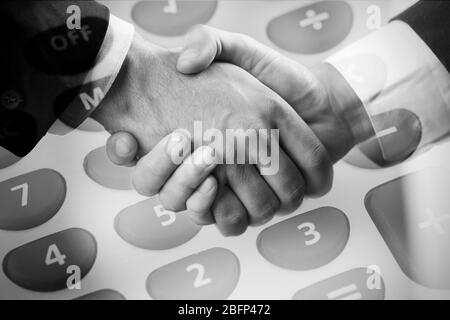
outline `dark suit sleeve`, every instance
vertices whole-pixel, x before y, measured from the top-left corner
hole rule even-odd
[[[56,103],[67,90],[81,84],[91,68],[96,64],[96,60],[108,28],[109,12],[105,6],[91,0],[67,1],[63,0],[55,1],[3,1],[0,5],[0,34],[2,45],[0,56],[0,145],[18,156],[24,156],[29,153],[63,112],[66,106]],[[68,28],[67,21],[71,14],[66,11],[71,4],[79,7],[81,16],[81,28]]]
[[[421,1],[405,11],[395,18],[397,20],[402,20],[412,27],[415,31],[427,44],[444,65],[449,72],[450,70],[450,1]]]

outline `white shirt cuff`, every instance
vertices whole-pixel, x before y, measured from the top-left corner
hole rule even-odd
[[[381,29],[360,40],[329,58],[327,62],[334,66],[348,82],[362,102],[371,119],[376,135],[380,137],[398,130],[413,130],[418,128],[407,128],[403,117],[398,118],[398,127],[392,125],[393,119],[386,121],[388,112],[398,109],[404,109],[419,119],[421,132],[420,141],[416,150],[429,146],[447,137],[450,132],[450,75],[440,61],[426,44],[409,25],[400,21],[394,21]],[[380,143],[382,150],[384,144]]]
[[[60,120],[70,127],[64,131],[58,130],[64,134],[71,132],[71,129],[76,128],[85,120],[89,117],[100,104],[110,89],[118,74],[124,62],[131,45],[134,35],[134,26],[112,15],[111,14],[109,25],[102,45],[97,57],[97,61],[94,67],[88,72],[82,76],[82,83],[78,94],[66,109],[60,117]],[[78,80],[74,79],[75,83]]]

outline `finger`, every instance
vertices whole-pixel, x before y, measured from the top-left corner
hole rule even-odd
[[[177,212],[186,209],[186,202],[195,190],[211,172],[216,167],[217,163],[214,150],[209,146],[201,146],[193,152],[191,156],[185,159],[183,163],[179,166],[166,182],[159,192],[159,197],[162,204],[166,209]]]
[[[107,153],[110,160],[117,165],[124,166],[131,166],[135,165],[136,157],[138,150],[138,145],[137,141],[134,136],[126,132],[119,132],[110,136],[107,141],[106,148]]]
[[[218,183],[214,176],[210,175],[200,185],[189,198],[186,203],[188,214],[195,223],[199,225],[206,225],[213,224],[215,221],[211,211],[210,210],[216,196],[218,188]]]
[[[313,197],[321,196],[328,192],[331,188],[333,177],[333,165],[329,155],[325,148],[318,138],[308,126],[285,101],[280,101],[280,107],[275,109],[279,111],[278,115],[273,117],[275,127],[279,128],[281,145],[303,175],[306,183],[306,195]]]
[[[281,210],[288,212],[297,209],[302,203],[306,189],[305,181],[303,175],[293,162],[287,155],[284,150],[280,147],[277,135],[271,133],[270,136],[264,135],[269,143],[267,150],[270,150],[270,157],[268,157],[268,153],[263,150],[261,142],[260,142],[258,150],[258,166],[263,178],[281,202]],[[264,139],[263,135],[260,135],[259,139]]]
[[[220,189],[211,209],[217,227],[222,234],[226,236],[236,236],[244,233],[248,225],[248,218],[246,209],[239,199],[228,186],[224,185]]]
[[[229,165],[227,168],[227,175],[229,186],[238,197],[246,209],[248,214],[249,224],[253,226],[261,225],[271,220],[276,212],[280,207],[280,202],[279,200],[261,176],[254,165]]]
[[[180,54],[177,64],[177,70],[182,73],[191,74],[200,72],[206,69],[213,61],[217,54],[218,49],[214,40],[216,36],[205,26],[195,26],[187,35],[185,38],[185,45]]]
[[[186,157],[190,155],[191,149],[191,145],[190,136],[186,134],[183,130],[178,130],[164,138],[146,155],[139,160],[133,173],[132,180],[135,189],[141,194],[147,196],[151,196],[156,194],[170,176]]]
[[[302,97],[311,90],[311,87],[315,82],[307,68],[295,62],[248,36],[243,34],[229,32],[207,26],[201,25],[195,27],[192,31],[188,33],[186,40],[186,46],[182,49],[177,66],[179,72],[188,74],[195,73],[205,70],[214,60],[218,60],[234,64],[244,69],[281,96],[289,103],[296,101]],[[280,81],[280,77],[274,77],[274,74],[284,74],[285,81]]]

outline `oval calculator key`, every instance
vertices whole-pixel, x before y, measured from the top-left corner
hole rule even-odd
[[[344,40],[350,32],[353,24],[353,11],[350,5],[343,1],[321,1],[298,9],[273,19],[269,24],[267,28],[268,37],[279,47],[285,50],[301,54],[317,54],[328,50],[336,46]]]
[[[113,290],[107,289],[103,290],[101,290],[93,292],[77,298],[74,300],[126,300],[124,296],[118,292]]]
[[[229,250],[222,248],[212,248],[171,263],[153,271],[147,279],[146,286],[149,295],[154,299],[226,299],[232,292],[236,286],[239,279],[240,269],[238,258]]]
[[[138,26],[151,33],[164,36],[179,36],[184,34],[193,26],[197,24],[205,24],[210,20],[217,8],[217,0],[156,0],[152,1],[139,1],[134,7],[132,11],[132,17]]]
[[[23,230],[35,227],[44,223],[54,216],[60,209],[65,199],[66,193],[66,186],[65,179],[56,171],[49,169],[42,169],[31,172],[0,182],[0,229],[9,230]]]
[[[3,268],[4,272],[9,279],[16,284],[24,288],[35,291],[46,292],[64,289],[76,284],[80,280],[89,272],[93,265],[96,258],[97,248],[96,240],[90,233],[82,229],[74,229],[65,230],[34,241],[17,248],[9,252],[5,257],[3,261]]]
[[[307,270],[319,267],[328,263],[334,259],[342,252],[349,238],[349,223],[345,214],[336,208],[328,207],[325,207],[307,212],[273,225],[267,228],[260,233],[257,239],[257,246],[260,253],[270,262],[278,266],[294,270]]]
[[[153,250],[163,250],[172,248],[180,245],[190,240],[200,231],[201,227],[192,222],[185,212],[176,213],[164,209],[160,203],[154,198],[140,202],[121,211],[115,218],[115,228],[118,234],[126,241],[135,246],[146,249]]]
[[[131,175],[134,168],[120,166],[116,165],[110,161],[107,155],[105,145],[92,151],[85,157],[84,164],[84,168],[87,175],[96,182],[105,187],[118,190],[131,190],[132,188]]]
[[[385,296],[385,288],[384,281],[379,271],[379,267],[373,266],[374,267],[358,268],[347,271],[324,280],[298,291],[293,297],[294,300],[383,300]]]
[[[6,168],[19,161],[21,158],[16,156],[12,153],[5,149],[1,147],[0,148],[0,169],[2,169]]]
[[[91,118],[87,118],[77,129],[84,131],[91,132],[101,132],[105,131],[105,128],[99,123],[95,120]]]
[[[391,181],[377,187],[368,193],[365,200],[365,204],[368,212],[400,267],[407,277],[424,286],[439,289],[450,289],[450,200],[449,196],[450,184],[450,171],[438,168],[431,168],[407,175]]]

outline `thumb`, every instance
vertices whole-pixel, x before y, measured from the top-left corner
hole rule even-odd
[[[185,41],[185,45],[181,52],[177,62],[177,70],[182,73],[187,74],[192,74],[201,72],[208,68],[217,56],[219,52],[220,43],[217,41],[212,29],[206,26],[196,26],[187,34]]]

